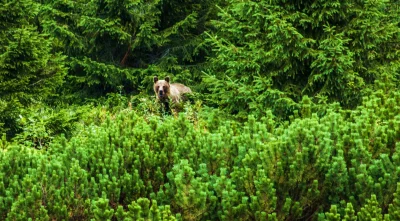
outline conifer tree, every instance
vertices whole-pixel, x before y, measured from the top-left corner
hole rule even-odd
[[[315,103],[338,102],[345,107],[354,107],[360,104],[363,94],[367,94],[377,80],[388,85],[399,80],[395,77],[400,67],[398,52],[400,39],[398,21],[398,13],[392,13],[397,3],[382,0],[376,1],[337,1],[331,2],[315,1],[311,2],[285,1],[242,1],[232,0],[219,10],[219,19],[214,21],[215,30],[208,33],[207,41],[214,52],[209,61],[211,66],[205,77],[205,84],[208,88],[211,103],[243,118],[249,111],[259,115],[264,114],[265,109],[272,109],[277,116],[284,118],[301,108],[300,102],[303,96],[310,96]]]
[[[0,131],[9,130],[9,135],[13,136],[18,130],[15,122],[20,112],[19,108],[25,108],[30,104],[40,102],[52,96],[55,91],[62,83],[67,70],[65,66],[65,58],[61,53],[53,52],[53,40],[47,35],[41,33],[33,24],[35,17],[38,12],[39,4],[29,0],[24,0],[20,1],[15,1],[1,2],[1,10],[0,27],[2,31],[0,35],[0,124],[4,125]]]
[[[189,82],[192,77],[190,70],[195,71],[198,78],[200,68],[197,64],[205,61],[204,57],[198,55],[204,53],[201,35],[206,27],[206,23],[215,13],[214,7],[215,1],[196,1],[184,4],[180,1],[90,1],[86,0],[76,1],[66,0],[68,1],[45,1],[40,9],[37,24],[43,32],[48,34],[56,39],[57,49],[67,55],[68,64],[70,68],[68,78],[69,80],[64,89],[65,98],[80,98],[72,95],[102,96],[109,92],[118,93],[136,93],[142,90],[151,88],[151,75],[162,73],[169,73],[176,74],[174,80]]]

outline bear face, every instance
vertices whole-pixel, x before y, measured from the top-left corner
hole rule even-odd
[[[159,100],[166,101],[168,98],[170,94],[170,87],[171,87],[169,83],[169,77],[166,77],[165,80],[158,80],[158,78],[156,75],[153,79],[154,81],[154,85],[153,87],[156,95]]]
[[[164,103],[167,103],[171,97],[172,102],[175,103],[179,103],[182,99],[182,95],[186,93],[190,93],[192,92],[190,88],[182,84],[178,83],[170,83],[170,79],[168,76],[163,80],[159,80],[157,76],[153,77],[154,83],[154,90],[156,94],[158,100]]]

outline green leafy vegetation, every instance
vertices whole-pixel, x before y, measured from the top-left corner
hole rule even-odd
[[[398,0],[332,1],[292,1],[282,0],[264,1],[212,0],[198,1],[119,0],[115,1],[93,0],[1,0],[0,5],[0,194],[0,220],[322,220],[400,220],[400,99],[399,84],[400,62],[400,4]],[[172,82],[184,83],[194,91],[186,102],[171,105],[172,111],[164,110],[154,96],[152,77],[156,75],[162,77],[171,76]]]

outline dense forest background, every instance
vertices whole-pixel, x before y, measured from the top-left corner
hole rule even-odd
[[[400,220],[400,0],[304,0],[300,1],[282,0],[256,1],[220,0],[0,0],[0,131],[3,135],[0,144],[0,220],[303,220]],[[179,82],[191,87],[194,92],[178,113],[169,114],[161,111],[152,90],[154,75],[161,77],[170,76],[173,82]]]

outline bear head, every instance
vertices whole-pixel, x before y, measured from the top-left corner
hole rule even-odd
[[[154,79],[154,85],[153,87],[157,97],[160,100],[167,100],[169,96],[170,92],[170,86],[169,81],[170,83],[170,79],[167,75],[164,80],[159,80],[157,76],[154,76],[153,81]]]

